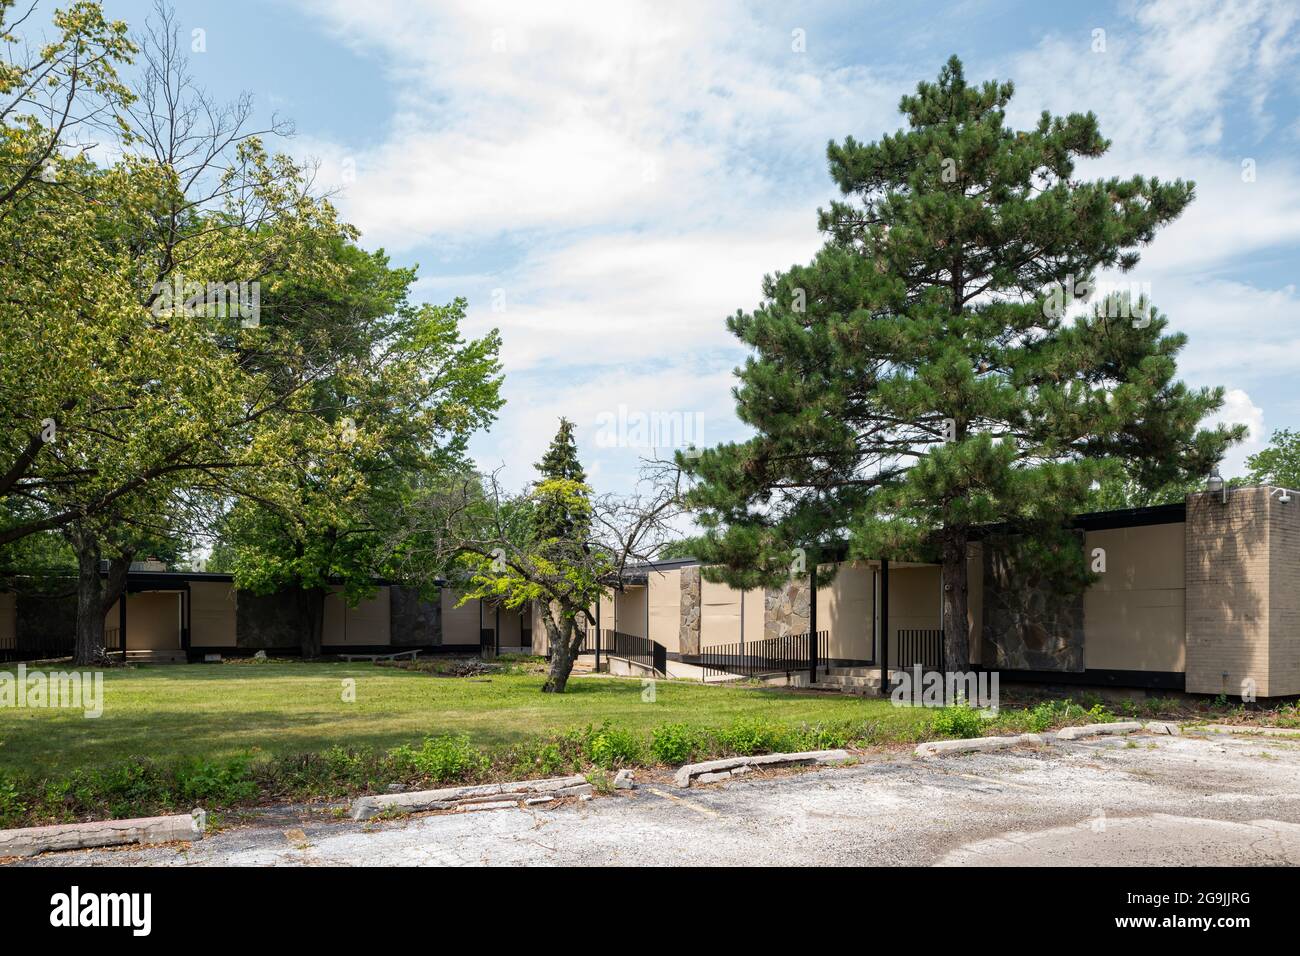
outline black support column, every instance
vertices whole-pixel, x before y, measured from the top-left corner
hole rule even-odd
[[[810,684],[817,682],[817,672],[819,662],[817,604],[818,597],[817,586],[817,565],[815,559],[810,567],[809,582],[809,599],[810,603],[809,612],[809,680]]]
[[[889,559],[881,559],[880,580],[880,676],[881,692],[883,696],[889,694],[888,679],[888,645],[889,623]]]

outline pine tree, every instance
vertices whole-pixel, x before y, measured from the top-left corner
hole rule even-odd
[[[1074,177],[1075,159],[1099,157],[1108,149],[1094,115],[1042,116],[1030,131],[1003,125],[1012,83],[966,84],[960,60],[951,58],[935,83],[923,82],[899,104],[908,127],[867,145],[850,138],[827,147],[831,175],[846,198],[819,212],[826,243],[811,263],[764,279],[764,303],[727,321],[730,329],[754,352],[738,372],[738,415],[757,432],[748,442],[721,446],[680,462],[697,480],[690,499],[707,534],[697,556],[718,564],[731,584],[751,586],[786,574],[792,548],[818,550],[845,541],[852,558],[921,557],[943,565],[945,650],[951,669],[968,668],[967,545],[976,526],[1006,521],[1047,554],[1060,555],[1067,517],[1082,508],[1093,483],[1125,473],[1149,488],[1209,472],[1241,429],[1198,430],[1198,422],[1222,405],[1222,389],[1190,390],[1174,379],[1176,355],[1186,343],[1146,301],[1116,294],[1080,306],[1102,269],[1131,270],[1158,228],[1176,218],[1193,198],[1193,183],[1142,178],[1082,181]]]
[[[589,531],[589,514],[566,506],[565,502],[575,490],[586,496],[587,479],[578,456],[573,423],[565,418],[561,418],[558,430],[542,459],[534,466],[539,475],[539,499],[533,514],[535,537],[539,540],[554,540],[564,542],[584,542]],[[560,493],[544,493],[548,487]]]

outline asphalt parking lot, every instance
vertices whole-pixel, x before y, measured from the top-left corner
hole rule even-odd
[[[805,772],[761,773],[715,785],[678,790],[665,778],[641,779],[636,790],[545,809],[512,809],[424,816],[363,824],[291,808],[218,832],[192,845],[50,854],[22,865],[436,865],[853,865],[1300,865],[1300,739],[1239,737],[1169,737],[1144,734],[956,757],[917,759],[907,755],[865,755],[859,765]]]

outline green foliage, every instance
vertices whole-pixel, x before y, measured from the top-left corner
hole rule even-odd
[[[536,540],[563,542],[582,541],[590,530],[590,509],[584,506],[584,490],[589,491],[585,472],[578,458],[573,422],[561,417],[558,430],[542,459],[535,467],[539,475],[538,488],[538,499],[532,513],[533,532]],[[571,497],[562,493],[564,488],[577,492]],[[546,487],[555,489],[555,493],[547,493]]]
[[[762,753],[781,751],[791,738],[790,729],[782,724],[759,717],[739,718],[716,732],[714,736],[723,751],[744,756]]]
[[[1028,712],[1028,731],[1038,733],[1045,732],[1069,716],[1070,701],[1044,701],[1031,708]]]
[[[320,375],[310,388],[321,434],[306,432],[291,439],[283,454],[299,464],[279,499],[245,499],[226,517],[214,559],[232,571],[240,588],[265,594],[296,585],[310,592],[318,605],[331,582],[342,581],[345,599],[353,604],[373,594],[375,576],[397,574],[402,555],[391,547],[409,508],[428,485],[464,469],[464,451],[471,432],[491,422],[501,404],[497,333],[466,343],[459,332],[467,303],[461,298],[445,306],[413,305],[408,301],[415,270],[391,267],[383,253],[366,253],[347,243],[331,243],[327,257],[343,275],[341,283],[304,280],[280,283],[266,303],[283,322],[283,331],[333,373]],[[320,612],[309,610],[314,625]]]
[[[1253,484],[1266,484],[1295,490],[1300,489],[1300,431],[1281,429],[1273,431],[1268,447],[1248,457],[1246,463],[1249,470],[1249,481]]]
[[[20,798],[18,788],[15,782],[6,776],[0,774],[0,825],[5,821],[14,820],[20,818],[27,808]]]
[[[707,573],[744,588],[788,578],[795,549],[819,550],[848,535],[851,557],[942,560],[953,601],[964,600],[968,539],[974,527],[1004,522],[1037,536],[1087,507],[1092,484],[1124,475],[1148,489],[1207,474],[1243,428],[1198,429],[1197,423],[1222,406],[1222,389],[1189,389],[1176,379],[1176,358],[1186,342],[1149,303],[1116,296],[1085,302],[1098,272],[1134,268],[1141,247],[1185,209],[1195,192],[1191,183],[1140,177],[1085,180],[1076,173],[1075,162],[1102,156],[1109,147],[1092,113],[1042,117],[1028,130],[1006,125],[1012,83],[968,84],[957,57],[900,103],[907,127],[868,144],[850,137],[827,148],[831,175],[845,197],[819,213],[826,242],[811,262],[766,277],[760,306],[732,317],[728,327],[752,353],[738,373],[737,414],[756,435],[678,461],[697,480],[689,495],[705,534],[694,555],[717,569]],[[947,636],[949,668],[965,670],[965,628],[952,623]],[[1080,577],[1083,553],[1060,552],[1076,563],[1067,576]],[[965,622],[965,607],[952,607],[947,620]]]
[[[643,743],[639,737],[628,730],[615,727],[603,726],[591,736],[589,748],[590,759],[595,765],[604,769],[613,769],[638,763],[644,750]]]
[[[944,738],[974,738],[983,735],[989,722],[977,709],[966,706],[940,708],[935,714],[932,726],[937,735]]]
[[[490,764],[488,758],[472,744],[467,736],[442,735],[426,738],[419,749],[404,747],[396,748],[392,753],[399,769],[407,769],[438,782],[446,783],[470,779],[485,771]]]
[[[677,765],[689,762],[702,745],[699,729],[687,724],[677,722],[664,724],[654,728],[651,735],[650,752],[655,761],[662,764]]]
[[[666,543],[659,551],[658,558],[662,560],[669,560],[679,558],[694,558],[699,547],[699,538],[692,536]]]

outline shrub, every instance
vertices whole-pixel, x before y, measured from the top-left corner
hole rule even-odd
[[[195,760],[177,765],[175,792],[179,797],[182,804],[195,804],[207,802],[219,804],[229,804],[251,799],[258,793],[250,769],[250,761],[246,758],[237,758],[223,763],[201,760]]]
[[[0,775],[0,823],[6,823],[20,818],[27,808],[21,800],[19,792],[15,783],[6,777]]]
[[[726,727],[716,732],[717,741],[724,750],[741,756],[769,752],[780,752],[786,749],[790,735],[787,729],[779,725],[757,718],[739,718]]]
[[[1053,701],[1043,701],[1038,704],[1028,711],[1028,728],[1030,732],[1041,733],[1051,728],[1056,722],[1058,718],[1058,712],[1057,703]],[[1068,701],[1065,707],[1068,711]]]
[[[983,732],[987,721],[976,709],[964,706],[943,708],[935,714],[932,725],[936,733],[943,737],[956,738],[971,738],[980,736]]]
[[[701,746],[701,734],[695,728],[683,723],[667,723],[653,729],[650,747],[651,756],[659,763],[676,765],[688,763]]]
[[[398,768],[412,770],[437,782],[451,782],[464,780],[487,770],[490,764],[489,758],[470,743],[467,736],[442,735],[425,739],[421,748],[417,750],[404,745],[389,752]]]
[[[642,753],[642,744],[636,736],[624,729],[604,726],[591,737],[589,748],[590,760],[598,767],[609,769],[634,763],[638,761]]]
[[[1090,706],[1084,715],[1090,722],[1099,723],[1111,722],[1115,720],[1115,714],[1108,709],[1102,702],[1098,701]]]
[[[813,725],[803,724],[792,736],[791,744],[798,750],[813,750],[836,749],[846,747],[860,735],[862,729],[849,723],[830,725],[820,724]]]

